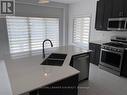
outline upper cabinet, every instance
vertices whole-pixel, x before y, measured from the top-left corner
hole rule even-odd
[[[113,19],[114,18],[118,18],[123,16],[124,12],[124,0],[110,0],[113,1],[112,11],[113,9],[112,14]]]
[[[127,0],[124,0],[124,17],[127,17]]]
[[[111,18],[112,14],[112,10],[113,12],[112,7],[113,3],[112,0],[102,0],[104,3],[104,10],[103,23],[103,30],[107,30],[108,20],[108,18]]]
[[[96,13],[96,17],[95,28],[98,30],[103,29],[103,22],[104,8],[104,2],[101,0],[102,1],[97,1]]]
[[[97,5],[96,16],[95,29],[98,30],[107,30],[108,20],[108,18],[114,18],[127,17],[127,0],[99,0],[98,2],[97,0]]]
[[[112,0],[99,0],[101,1],[97,1],[96,12],[96,16],[95,29],[98,30],[107,30],[107,24],[108,18],[110,18],[112,14],[112,7],[113,3]]]

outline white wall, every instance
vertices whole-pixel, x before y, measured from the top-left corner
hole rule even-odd
[[[5,20],[5,19],[0,18],[0,59],[2,59],[3,58],[5,54],[7,54],[8,49],[9,45],[8,47],[8,40],[7,34],[6,30],[7,32],[6,28],[5,23],[6,25]]]
[[[68,6],[67,4],[55,3],[46,4],[46,5],[37,4],[36,0],[16,0],[16,6],[15,15],[18,16],[22,16],[39,17],[59,17],[60,19],[60,45],[66,45],[68,41],[67,39],[68,37],[67,38],[68,22]],[[5,18],[0,18],[0,59],[3,59],[5,55],[6,56],[9,52],[9,48],[8,35],[7,31],[6,22]]]
[[[126,36],[127,36],[127,32],[122,32],[118,31],[120,32],[112,31],[99,31],[95,30],[95,22],[96,10],[96,6],[97,0],[81,0],[80,2],[73,4],[72,3],[69,7],[69,32],[68,30],[69,34],[69,43],[70,45],[72,41],[72,37],[71,37],[73,29],[73,18],[78,17],[90,16],[92,17],[91,24],[90,37],[90,41],[96,41],[100,40],[105,41],[109,41],[111,36],[115,35]]]

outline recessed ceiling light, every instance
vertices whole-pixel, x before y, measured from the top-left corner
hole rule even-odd
[[[50,0],[39,0],[38,3],[40,3],[45,4],[50,2]]]
[[[46,73],[44,73],[44,76],[48,76],[48,74]]]

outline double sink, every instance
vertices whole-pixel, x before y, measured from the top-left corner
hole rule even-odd
[[[67,55],[68,54],[63,54],[53,53],[49,55],[41,64],[42,65],[47,65],[58,66],[62,66]]]

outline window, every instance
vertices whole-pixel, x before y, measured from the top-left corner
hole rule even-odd
[[[59,45],[59,18],[43,18],[27,17],[22,17],[12,16],[8,16],[6,17],[7,25],[8,35],[10,48],[10,52],[11,54],[24,52],[29,51],[33,51],[42,49],[42,44],[43,40],[48,39],[50,39],[53,43],[54,47],[60,46]],[[49,46],[49,43],[46,43],[46,48],[50,47]]]
[[[83,18],[75,18],[74,21],[73,37],[72,36],[73,40],[72,38],[73,43],[78,44],[85,46],[89,47],[88,46],[89,42],[89,38],[90,24],[90,17],[87,17]]]

